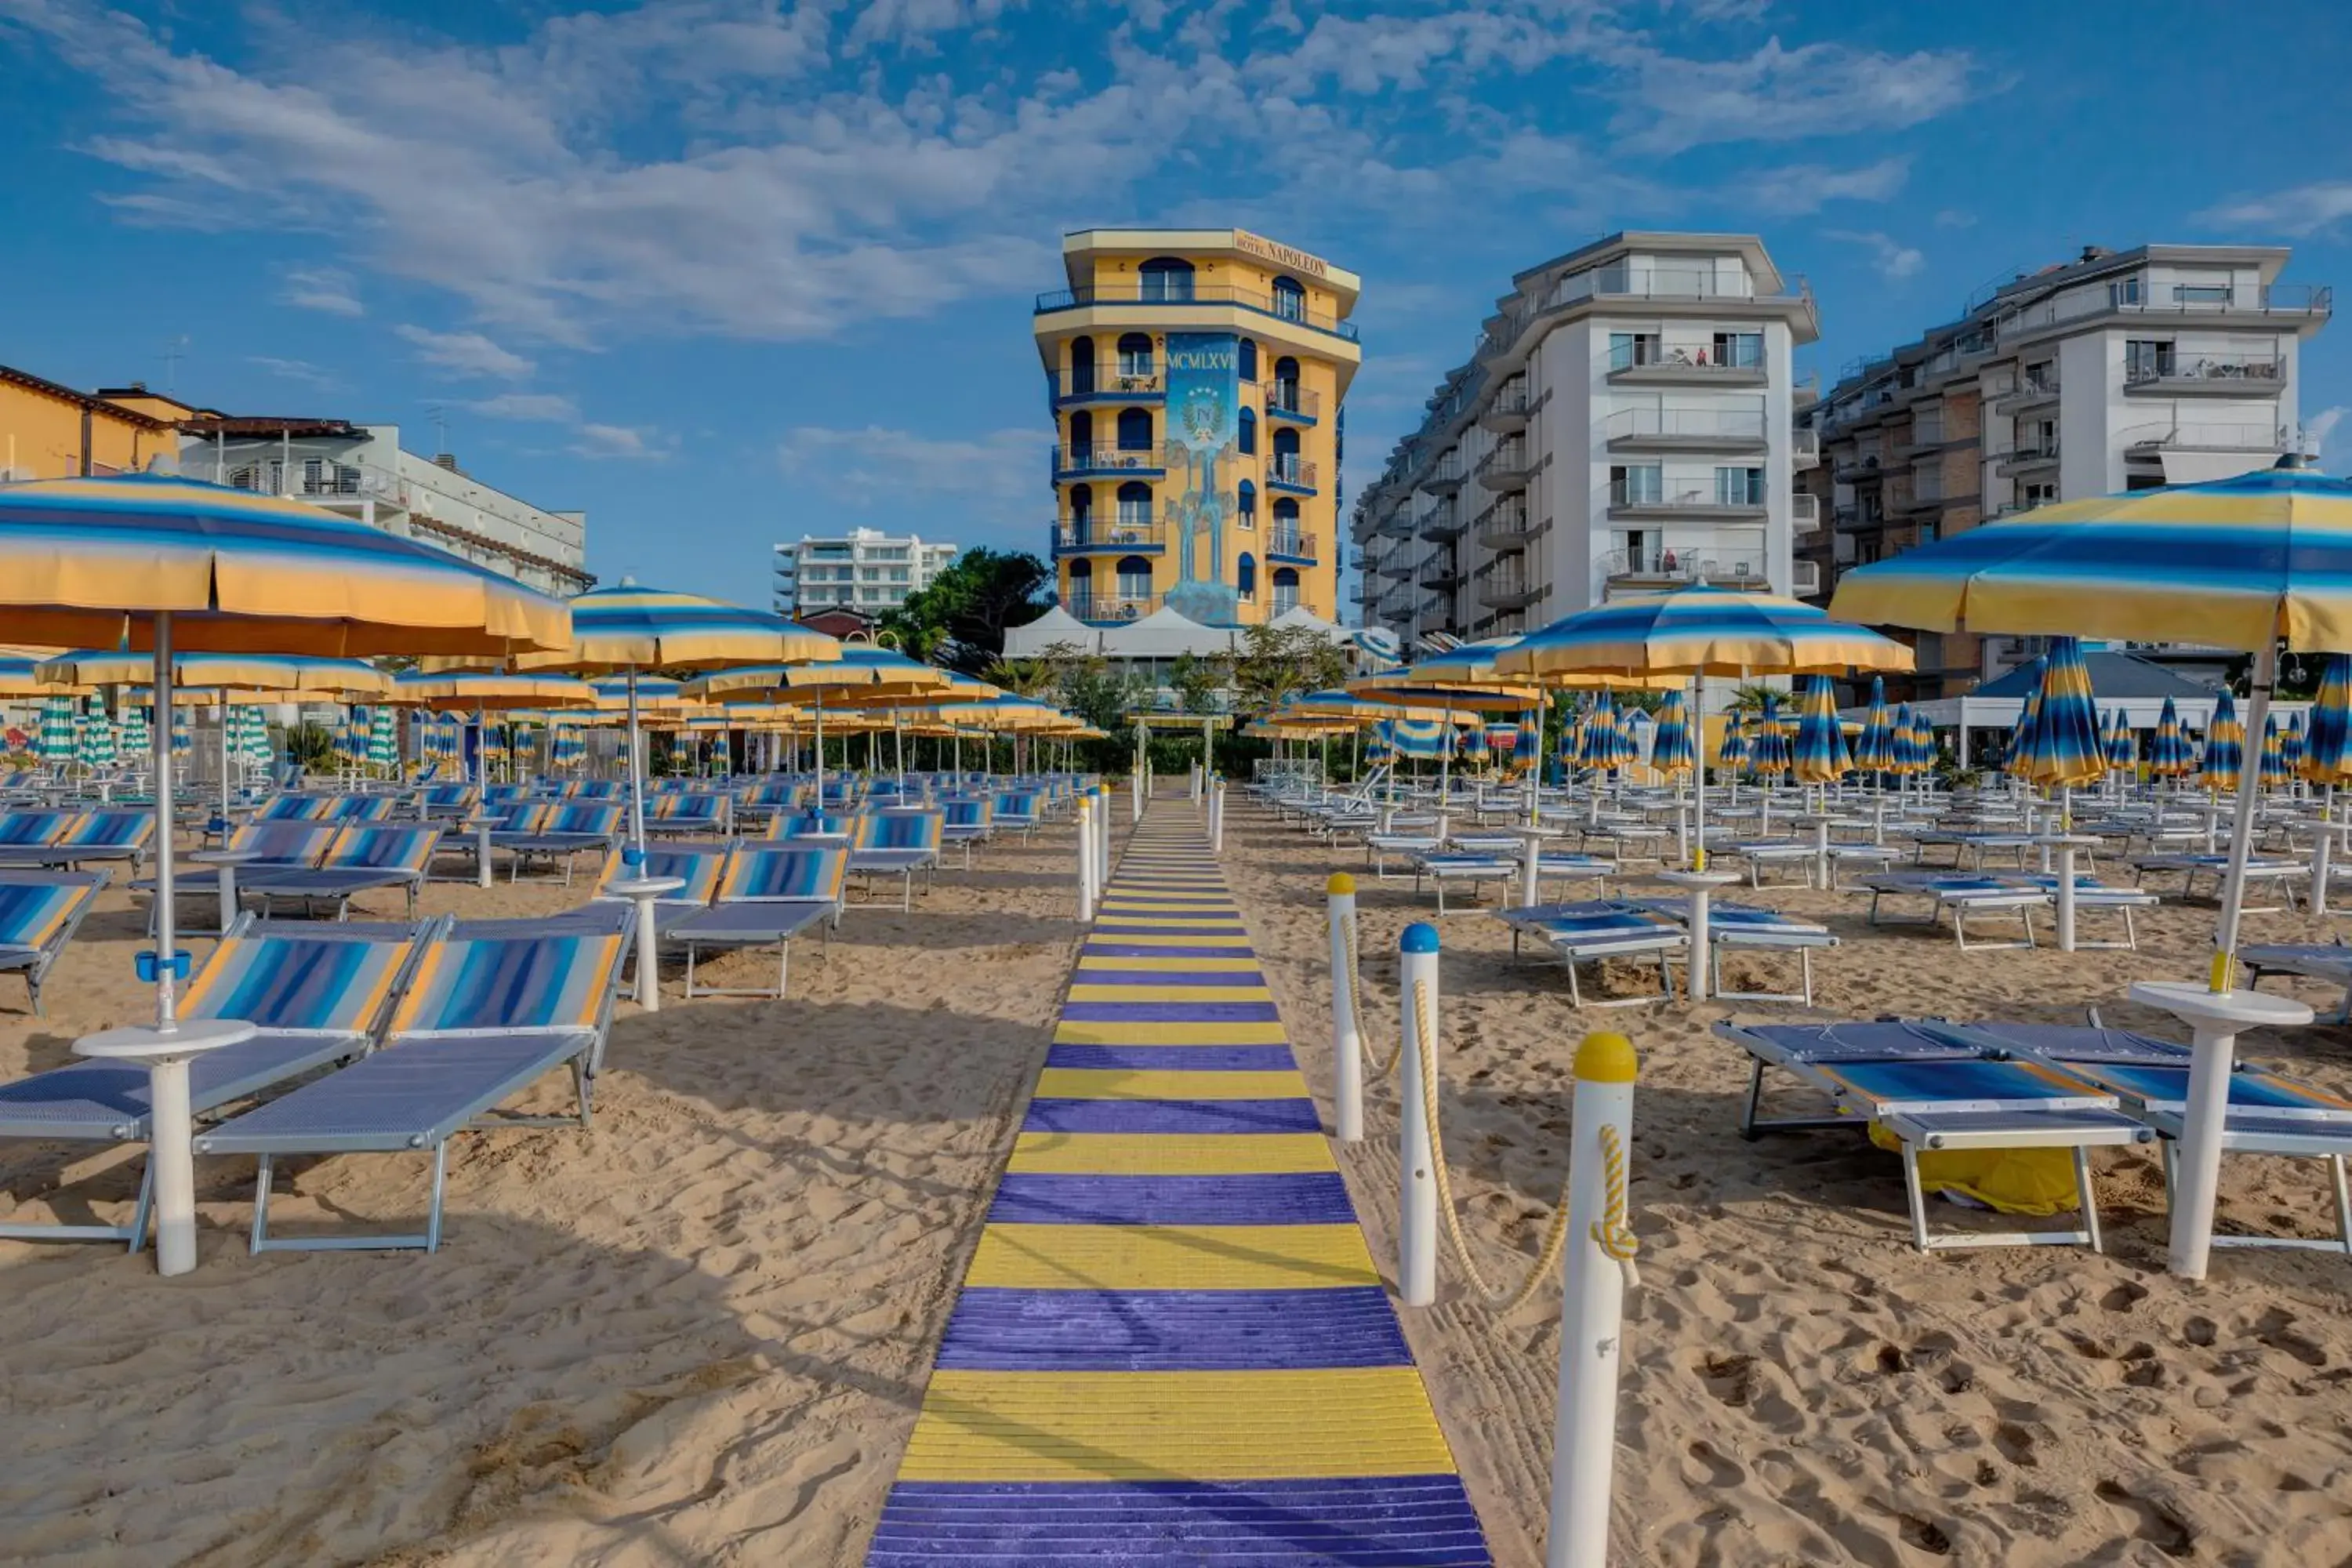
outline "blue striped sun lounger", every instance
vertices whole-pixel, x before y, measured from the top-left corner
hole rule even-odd
[[[590,1125],[593,1089],[628,939],[618,933],[594,933],[558,925],[534,935],[444,941],[429,944],[395,1010],[383,1046],[358,1061],[200,1134],[198,1153],[257,1155],[257,1173],[250,1240],[251,1249],[437,1249],[443,1226],[448,1141],[463,1131]],[[430,1152],[435,1171],[426,1227],[416,1234],[271,1237],[267,1226],[273,1161],[282,1154],[361,1152]],[[553,1070],[572,1071],[578,1110],[572,1115],[494,1114],[497,1109]]]
[[[944,840],[947,844],[959,846],[962,848],[964,868],[970,869],[973,846],[988,841],[994,830],[993,800],[987,797],[971,798],[949,798],[942,803]]]
[[[1614,958],[1655,959],[1662,984],[1659,994],[1590,1003],[1593,1006],[1624,1006],[1672,999],[1674,991],[1670,963],[1675,956],[1687,953],[1688,932],[1675,920],[1634,902],[1603,900],[1497,910],[1491,912],[1511,927],[1516,955],[1522,935],[1544,942],[1562,962],[1569,976],[1572,1005],[1588,1006],[1580,993],[1578,965]]]
[[[2123,941],[2086,941],[2078,936],[2074,945],[2079,949],[2114,949],[2137,951],[2137,932],[2134,910],[2156,907],[2160,900],[2153,890],[2105,883],[2093,875],[2076,873],[2073,898],[2078,913],[2119,913],[2123,923]],[[2059,881],[2054,874],[2025,873],[2005,874],[1999,879],[2049,894],[2054,905]]]
[[[0,814],[0,847],[46,847],[58,841],[82,815],[79,811],[58,809],[14,809]]]
[[[1838,939],[1823,925],[1765,908],[1717,899],[1710,900],[1708,924],[1711,994],[1720,999],[1792,1002],[1810,1006],[1812,1003],[1811,952],[1838,946]],[[1722,973],[1723,957],[1727,950],[1795,952],[1800,963],[1801,988],[1793,994],[1726,989]],[[1682,898],[1639,900],[1643,906],[1689,927],[1689,900]]]
[[[1872,895],[1867,919],[1871,925],[1937,925],[1948,916],[1958,946],[1965,951],[2035,947],[2032,911],[2050,906],[2053,899],[2048,890],[2021,883],[2016,877],[1951,871],[1897,870],[1859,878],[1853,886]],[[1969,942],[1966,924],[1970,914],[2011,916],[2021,921],[2021,937],[2007,942]],[[1892,917],[1882,914],[1882,902],[1888,898],[1924,899],[1930,903],[1926,916]]]
[[[306,867],[247,867],[239,879],[241,891],[257,900],[267,913],[285,900],[306,907],[331,905],[339,920],[347,917],[352,898],[375,889],[396,888],[404,891],[409,914],[415,915],[418,890],[444,833],[437,824],[351,823],[342,825],[320,855]]]
[[[647,834],[688,836],[727,833],[731,827],[731,797],[709,792],[678,790],[650,796],[646,803],[645,824]]]
[[[716,895],[730,859],[738,850],[734,840],[685,841],[648,842],[639,860],[627,847],[618,847],[608,853],[591,899],[618,900],[609,889],[616,882],[637,879],[678,879],[683,886],[656,900],[657,929],[665,933],[693,910],[708,906]]]
[[[142,809],[89,811],[73,814],[57,836],[41,843],[0,843],[0,867],[73,868],[94,862],[130,861],[135,872],[155,839],[152,812]]]
[[[2282,1074],[2241,1062],[2231,1074],[2222,1143],[2223,1152],[2326,1160],[2329,1163],[2336,1230],[2333,1238],[2269,1235],[2216,1234],[2212,1245],[2323,1250],[2352,1256],[2352,1183],[2347,1183],[2346,1158],[2352,1153],[2352,1100]],[[2174,1180],[2177,1147],[2186,1118],[2193,1052],[2188,1046],[2129,1031],[2090,1026],[2054,1026],[1979,1021],[1955,1026],[1967,1037],[1989,1047],[2046,1062],[2116,1095],[2124,1111],[2148,1124],[2160,1137],[2168,1189]]]
[[[343,830],[342,825],[326,821],[294,819],[247,822],[232,829],[223,847],[226,852],[245,857],[232,870],[240,890],[254,878],[276,871],[303,870],[315,867]],[[175,898],[208,900],[217,909],[223,868],[212,864],[176,868],[174,881]],[[129,885],[133,891],[152,894],[156,883],[152,877],[135,879]],[[181,929],[188,932],[215,931],[219,928],[183,922]],[[155,912],[151,897],[148,923],[150,935],[155,931]]]
[[[866,817],[863,813],[836,810],[803,810],[780,813],[771,817],[765,836],[768,840],[796,840],[832,843],[845,847],[856,837]]]
[[[191,1110],[201,1118],[244,1101],[328,1063],[355,1057],[366,1049],[423,946],[424,926],[403,926],[388,936],[343,927],[307,928],[299,935],[251,934],[249,921],[242,921],[207,956],[181,997],[180,1015],[187,1020],[229,1018],[255,1023],[260,1032],[242,1043],[195,1056],[189,1067]],[[149,1071],[140,1063],[85,1060],[0,1086],[0,1137],[106,1146],[143,1142],[149,1133]],[[0,1235],[22,1239],[121,1240],[136,1250],[142,1241],[151,1203],[151,1176],[144,1176],[128,1225],[0,1223]]]
[[[2151,1129],[2124,1111],[2118,1096],[2068,1072],[2038,1061],[2003,1058],[1934,1022],[1882,1021],[1778,1026],[1717,1023],[1716,1033],[1745,1048],[1755,1061],[1741,1134],[1810,1126],[1881,1127],[1896,1139],[1901,1152],[1913,1242],[1922,1251],[1998,1246],[2083,1245],[2103,1251],[2088,1149],[2143,1143],[2155,1137]],[[2065,1231],[1933,1233],[1929,1228],[1917,1159],[1920,1151],[2061,1147],[2071,1151],[2082,1205],[2082,1228]],[[1758,1116],[1763,1069],[1768,1063],[1800,1079],[1832,1101],[1833,1114],[1761,1121]]]
[[[794,936],[816,925],[827,937],[841,919],[852,855],[845,848],[745,843],[728,864],[710,906],[691,911],[668,929],[667,935],[687,944],[686,994],[689,996],[736,995],[782,999],[787,988],[790,942]],[[772,947],[778,950],[778,980],[774,989],[697,986],[697,959],[709,951]]]
[[[492,836],[493,845],[509,851],[509,882],[517,880],[532,859],[544,859],[551,869],[560,863],[565,886],[572,885],[575,860],[580,854],[609,850],[624,831],[625,809],[621,805],[601,802],[570,802],[549,805],[528,831]]]
[[[1416,894],[1424,877],[1434,884],[1438,913],[1446,914],[1445,888],[1447,881],[1469,881],[1474,899],[1486,882],[1507,884],[1521,879],[1525,867],[1519,855],[1456,850],[1433,852],[1413,856]],[[1575,853],[1547,852],[1540,854],[1538,867],[1538,889],[1545,882],[1604,881],[1620,870],[1616,862]]]
[[[848,868],[852,873],[868,879],[895,874],[902,878],[902,910],[911,908],[912,887],[917,872],[935,873],[944,845],[944,815],[939,811],[894,807],[875,812],[863,819],[850,844]]]
[[[480,791],[476,786],[463,784],[431,784],[421,792],[418,801],[418,811],[421,817],[427,819],[438,817],[464,817],[471,815],[481,804]]]
[[[2130,862],[2137,874],[2136,881],[2143,885],[2149,875],[2180,874],[2181,881],[2179,895],[2184,901],[2197,898],[2200,880],[2210,882],[2212,896],[2219,898],[2227,874],[2230,857],[2222,853],[2178,852],[2140,856]],[[2243,872],[2248,889],[2259,883],[2275,889],[2284,900],[2284,905],[2245,905],[2241,913],[2269,913],[2295,909],[2294,883],[2310,876],[2310,864],[2305,860],[2256,855],[2249,858]]]
[[[46,1016],[41,992],[44,981],[108,880],[106,871],[56,871],[24,869],[0,871],[0,970],[21,973],[27,985],[29,1005],[35,1016]]]
[[[2352,948],[2339,942],[2327,943],[2251,944],[2237,949],[2237,958],[2251,970],[2252,984],[2258,985],[2263,979],[2276,975],[2294,975],[2343,985],[2347,993],[2334,1022],[2352,1022]]]

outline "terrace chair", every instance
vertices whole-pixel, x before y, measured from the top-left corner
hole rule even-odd
[[[437,1249],[442,1230],[448,1140],[462,1131],[590,1125],[593,1093],[628,939],[623,933],[587,931],[556,923],[535,934],[440,941],[427,949],[396,1008],[383,1047],[356,1062],[198,1135],[197,1153],[257,1155],[257,1174],[249,1246],[254,1250]],[[273,1163],[283,1154],[429,1151],[434,1170],[429,1215],[422,1234],[270,1237],[267,1226]],[[490,1113],[551,1072],[566,1067],[572,1075],[577,1113],[553,1116]]]
[[[36,1016],[46,1016],[41,984],[110,879],[107,871],[0,869],[0,970],[19,972],[26,982],[29,1006]]]
[[[102,810],[78,814],[58,837],[45,844],[0,845],[0,867],[25,867],[74,869],[97,861],[129,861],[135,874],[154,842],[154,817],[150,810]]]
[[[290,900],[305,905],[332,903],[337,920],[347,919],[351,900],[361,893],[394,886],[404,890],[409,917],[415,917],[418,891],[444,832],[438,825],[349,822],[342,826],[320,856],[307,867],[247,868],[239,883],[240,890],[261,900],[265,913],[272,912],[278,900]]]
[[[1912,870],[1879,873],[1856,879],[1855,888],[1872,894],[1867,921],[1872,925],[1937,925],[1948,914],[1958,947],[1965,951],[2035,947],[2032,910],[2051,905],[2053,897],[2049,890],[2021,883],[2014,878],[1960,872]],[[2020,920],[2022,934],[2019,940],[2006,942],[1968,942],[1965,926],[1970,913],[2009,915]],[[1926,899],[1931,906],[1927,916],[1895,917],[1881,915],[1881,904],[1887,898]]]
[[[748,842],[730,861],[710,906],[692,911],[668,929],[667,935],[687,944],[686,996],[732,995],[782,999],[786,991],[790,942],[793,936],[820,922],[827,939],[841,919],[853,854],[840,847],[805,847]],[[778,982],[775,989],[696,987],[697,957],[705,951],[772,946],[778,950]]]
[[[560,861],[565,886],[572,886],[575,859],[581,853],[607,850],[619,839],[624,828],[625,808],[615,804],[595,802],[551,805],[540,808],[544,815],[526,832],[492,833],[492,845],[509,851],[509,881],[516,881],[533,858],[545,858],[551,871]]]
[[[257,931],[249,917],[237,921],[198,967],[180,998],[180,1016],[188,1020],[230,1018],[252,1022],[260,1032],[244,1042],[194,1057],[189,1067],[191,1110],[201,1118],[246,1100],[324,1065],[365,1052],[434,928],[432,923],[365,931],[352,927],[307,927],[295,933]],[[0,1137],[111,1146],[145,1142],[149,1131],[149,1071],[139,1063],[92,1060],[60,1067],[0,1086]],[[152,1201],[152,1173],[143,1177],[129,1225],[4,1223],[0,1236],[26,1239],[124,1241],[135,1251],[142,1244]]]
[[[1590,1003],[1594,1007],[1626,1006],[1669,1000],[1675,995],[1670,963],[1675,956],[1687,952],[1689,933],[1671,917],[1627,901],[1599,900],[1490,910],[1511,928],[1514,956],[1518,952],[1522,936],[1544,942],[1561,961],[1569,975],[1572,1005],[1583,1007],[1577,966],[1620,957],[1655,959],[1662,986],[1657,994]]]
[[[223,847],[226,851],[249,857],[233,868],[236,885],[241,891],[252,878],[275,872],[312,869],[344,830],[341,824],[314,820],[252,821],[234,828]],[[194,866],[175,870],[174,890],[177,897],[209,899],[217,910],[223,868],[218,866]],[[131,890],[151,894],[148,920],[149,934],[155,933],[157,911],[152,896],[156,886],[152,877],[131,881]],[[194,924],[180,928],[190,934],[215,933],[220,928]]]
[[[1765,1131],[1812,1127],[1881,1128],[1895,1141],[1902,1157],[1913,1242],[1921,1252],[1976,1247],[2080,1245],[2103,1252],[2088,1149],[2146,1143],[2156,1136],[2149,1127],[2124,1112],[2118,1097],[2070,1073],[2036,1062],[2000,1058],[1931,1022],[1885,1021],[1777,1026],[1717,1023],[1715,1032],[1748,1050],[1753,1066],[1740,1130],[1750,1140]],[[1929,1228],[1918,1159],[1920,1152],[2062,1148],[2071,1152],[2083,1223],[2076,1230],[1936,1234]],[[1832,1114],[1759,1119],[1766,1067],[1787,1072],[1832,1099]]]
[[[902,910],[911,910],[912,883],[918,872],[929,872],[934,878],[944,843],[944,816],[938,811],[890,809],[862,818],[849,845],[848,869],[869,879],[896,873],[902,878]]]

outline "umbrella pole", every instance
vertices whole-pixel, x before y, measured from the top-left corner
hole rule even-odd
[[[2243,900],[2244,869],[2249,858],[2259,798],[2261,772],[2258,756],[2242,766],[2217,941],[2217,952],[2209,984],[2212,992],[2224,994],[2234,987],[2234,959]],[[2263,736],[2278,665],[2275,637],[2266,637],[2255,658],[2245,731],[2251,738]]]
[[[1692,685],[1692,723],[1696,732],[1697,744],[1695,750],[1694,782],[1694,832],[1691,869],[1702,872],[1706,868],[1705,816],[1706,764],[1704,718],[1704,676],[1702,672],[1694,676]]]
[[[230,752],[228,732],[229,707],[227,691],[224,689],[218,694],[219,726],[220,814],[225,844],[229,815],[231,795],[230,784]]]
[[[644,800],[639,700],[635,666],[627,667],[626,677],[631,828],[633,845],[641,861],[645,851]]]
[[[173,767],[168,719],[173,705],[173,679],[172,616],[168,611],[155,614],[152,689],[157,707],[167,718],[153,738],[157,854],[154,894],[156,931],[156,1015],[158,1027],[169,1031],[176,1026],[174,850],[172,841],[174,812]],[[177,1155],[184,1160],[188,1156],[184,1146]]]

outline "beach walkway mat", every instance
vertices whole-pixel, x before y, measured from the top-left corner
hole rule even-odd
[[[1122,1564],[1466,1568],[1492,1559],[1372,1259],[1239,915],[1188,804],[1160,801],[1138,826],[1081,951],[1054,1043],[975,1251],[866,1561],[870,1568],[938,1564],[1074,1568]]]

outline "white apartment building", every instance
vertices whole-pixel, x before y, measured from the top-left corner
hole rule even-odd
[[[180,421],[182,473],[243,489],[298,498],[373,527],[426,541],[550,594],[569,597],[593,584],[585,567],[585,513],[545,510],[468,475],[446,453],[428,458],[402,448],[398,426],[353,424],[343,420],[235,416],[192,410]]]
[[[1827,465],[1811,479],[1829,525],[1801,539],[1829,593],[1838,574],[2017,510],[2164,485],[2215,479],[2266,467],[2305,447],[2299,413],[2299,347],[2330,319],[2330,289],[2277,282],[2291,252],[2270,247],[2147,245],[2120,252],[2088,247],[2074,260],[2010,279],[1972,299],[1959,319],[1895,350],[1853,362],[1806,419],[1819,433]],[[1920,636],[1916,685],[1904,695],[1929,699],[1957,694],[2034,652],[2021,639]],[[2198,651],[2168,647],[2157,652],[2196,658]]]
[[[1756,236],[1625,232],[1612,236],[1520,274],[1485,326],[1475,357],[1437,389],[1420,430],[1402,443],[1354,514],[1366,620],[1410,638],[1434,633],[1474,638],[1523,631],[1612,597],[1697,581],[1787,594],[1814,591],[1792,560],[1793,475],[1818,457],[1811,432],[1793,430],[1792,348],[1818,339],[1817,309],[1802,280],[1784,279]]]
[[[929,584],[960,553],[960,546],[860,528],[845,536],[821,539],[809,536],[775,545],[774,607],[786,616],[833,607],[850,608],[877,616],[901,606],[912,593]]]

